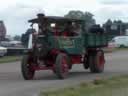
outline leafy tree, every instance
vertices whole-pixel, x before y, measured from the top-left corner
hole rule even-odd
[[[70,18],[77,19],[81,19],[85,20],[85,29],[88,30],[91,26],[95,24],[95,19],[93,17],[94,15],[93,14],[89,12],[85,12],[85,13],[81,11],[77,10],[79,11],[71,10],[73,11],[68,11],[70,12],[66,15],[65,16],[65,17]]]
[[[106,33],[108,34],[112,34],[111,29],[111,27],[113,23],[111,19],[108,19],[103,25],[104,28]]]
[[[108,19],[105,24],[108,25],[112,25],[113,23],[111,19]]]
[[[25,32],[27,33],[22,34],[21,39],[22,44],[26,47],[28,46],[29,35],[35,32],[36,32],[36,30],[31,28],[30,28]]]
[[[93,17],[94,15],[93,14],[89,12],[85,12],[84,15],[85,25],[86,23],[85,27],[86,25],[86,29],[87,31],[89,27],[90,28],[92,25],[96,24],[95,19]]]
[[[14,40],[19,41],[21,40],[21,36],[17,35],[15,37],[14,35]]]
[[[81,11],[71,11],[66,15],[65,16],[65,17],[75,19],[82,19],[84,15],[85,14]]]
[[[126,22],[125,24],[124,22],[120,20],[115,20],[113,21],[111,20],[109,18],[103,26],[106,32],[110,35],[125,35],[125,31],[127,28]]]

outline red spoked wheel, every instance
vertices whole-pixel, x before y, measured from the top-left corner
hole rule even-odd
[[[96,63],[99,70],[100,71],[102,72],[104,70],[104,66],[105,62],[104,55],[103,51],[98,51],[97,54],[96,59]]]
[[[36,71],[32,69],[32,65],[29,61],[29,56],[27,55],[25,55],[22,60],[21,65],[21,71],[24,79],[27,80],[32,80],[34,76],[35,72]]]
[[[100,73],[104,71],[104,63],[105,65],[104,52],[101,50],[96,51],[95,53],[91,54],[91,56],[89,58],[90,71],[94,73]]]
[[[59,53],[56,58],[55,67],[54,66],[55,72],[56,74],[59,79],[63,79],[67,77],[69,71],[69,67],[68,64],[69,66],[68,61],[68,56],[66,54],[60,53]]]

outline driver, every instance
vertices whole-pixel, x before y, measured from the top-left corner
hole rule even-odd
[[[73,27],[72,22],[68,21],[70,22],[67,22],[67,23],[63,32],[62,31],[62,36],[76,36],[77,34],[73,31]]]
[[[48,27],[47,29],[48,26],[47,19],[46,19],[44,14],[39,14],[37,15],[38,17],[39,24],[38,22],[39,30],[39,35],[47,35]]]

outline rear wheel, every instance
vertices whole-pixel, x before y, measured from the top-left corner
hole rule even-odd
[[[68,62],[67,55],[62,53],[61,53],[57,55],[55,65],[55,70],[56,74],[59,79],[63,79],[67,77],[69,70]]]
[[[104,71],[104,63],[105,65],[104,52],[101,50],[99,50],[94,53],[90,55],[89,59],[90,71],[94,73],[100,73]]]
[[[29,80],[33,79],[35,72],[36,71],[32,69],[32,65],[29,60],[29,56],[27,55],[25,55],[22,60],[21,67],[21,71],[23,76],[25,80]]]

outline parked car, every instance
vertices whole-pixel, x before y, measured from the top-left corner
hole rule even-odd
[[[7,47],[11,47],[13,45],[9,42],[11,41],[1,41],[0,44],[0,46]]]
[[[110,42],[110,43],[114,44],[115,47],[128,47],[128,36],[117,36],[113,38]]]
[[[10,41],[10,43],[12,46],[13,47],[23,47],[21,41]]]
[[[111,48],[116,48],[118,46],[114,43],[116,42],[113,42],[109,41],[108,44],[108,46],[106,47]]]
[[[0,57],[3,57],[7,52],[7,48],[0,46]]]
[[[1,41],[0,44],[0,46],[7,47],[23,47],[21,42],[19,41]]]

